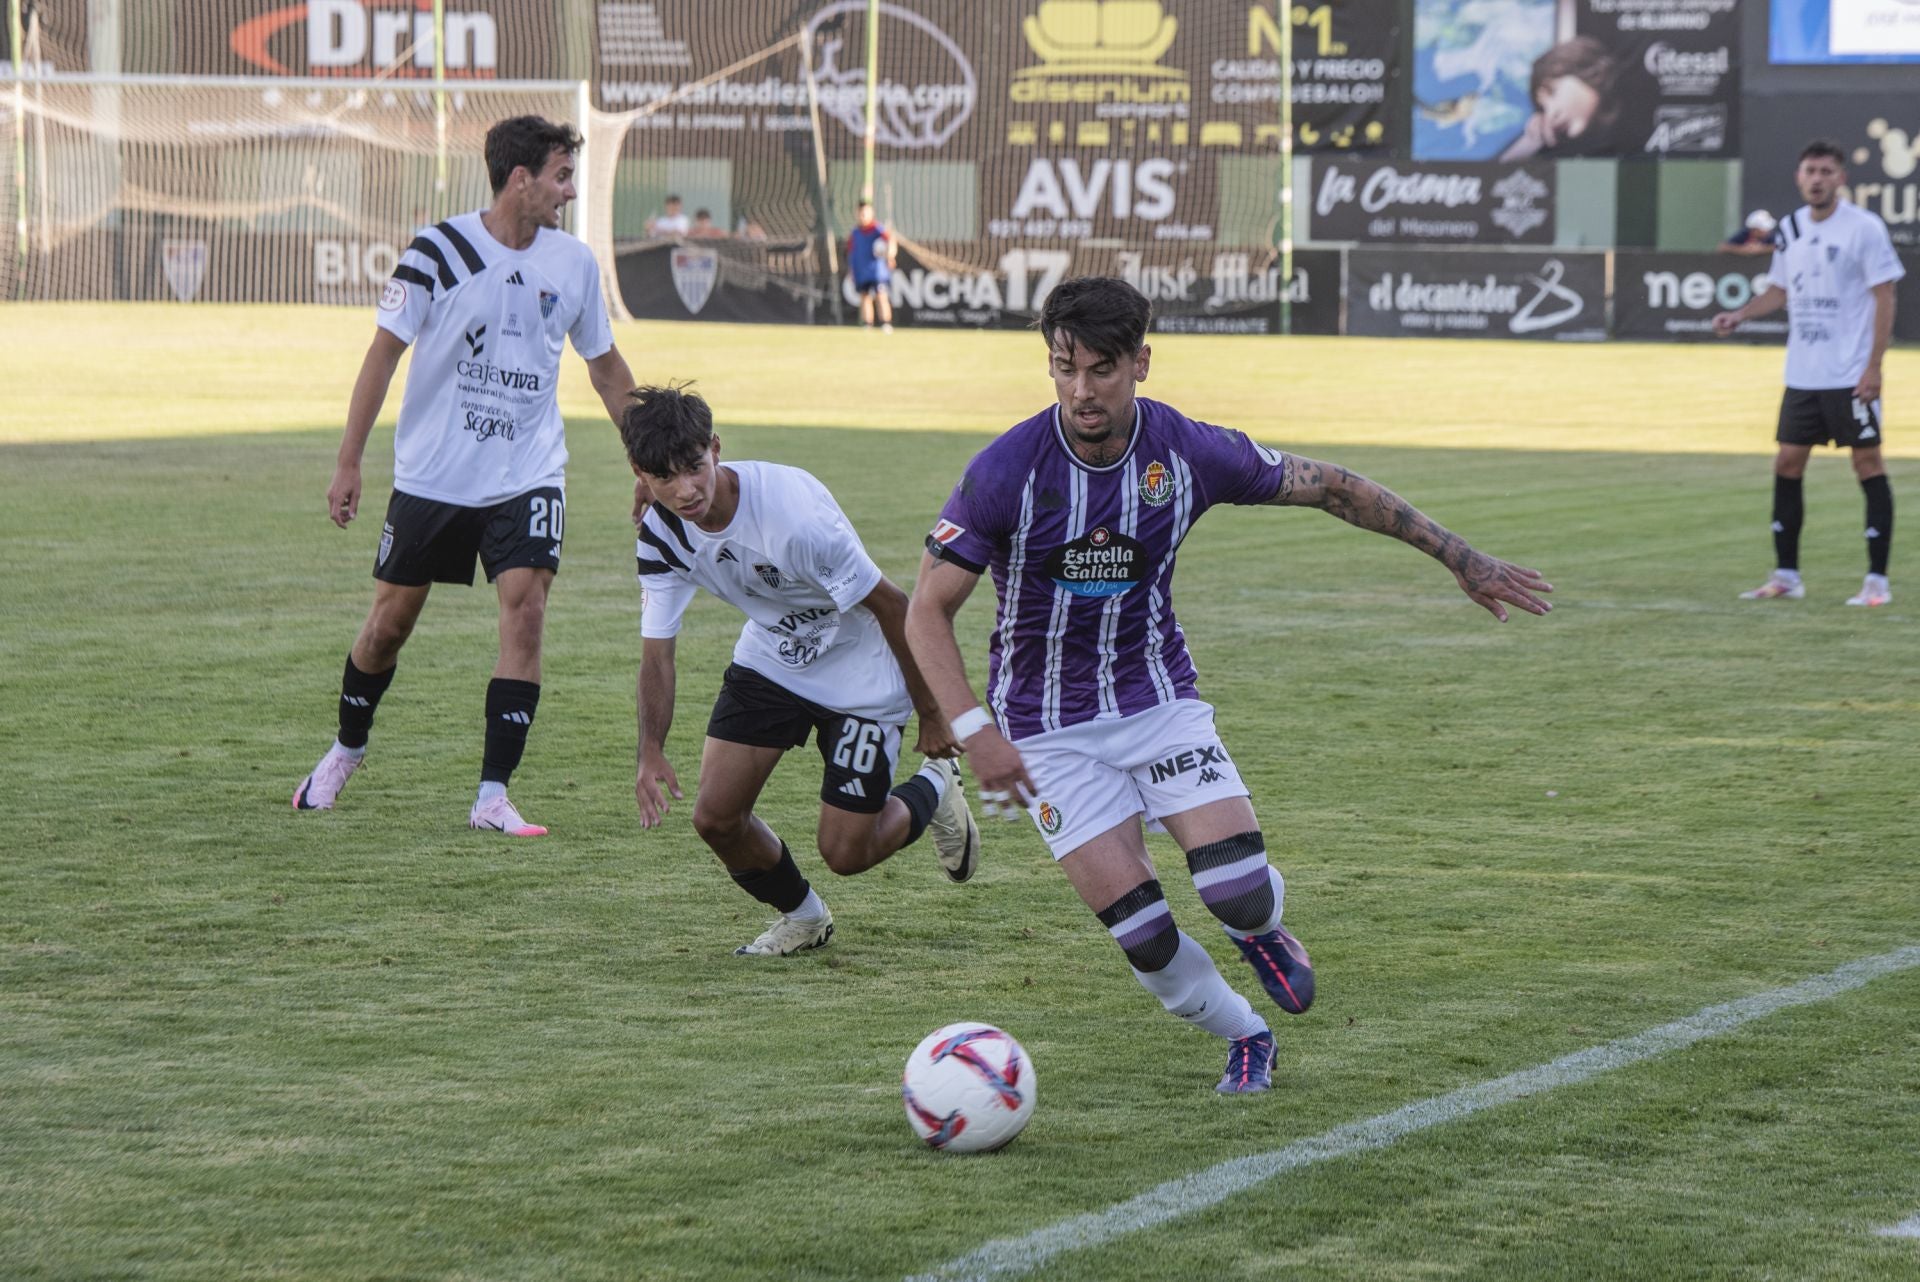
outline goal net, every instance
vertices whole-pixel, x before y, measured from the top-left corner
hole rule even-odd
[[[16,80],[0,89],[0,191],[7,194],[14,233],[0,256],[0,298],[16,300],[97,299],[371,304],[418,228],[491,200],[483,152],[484,133],[498,119],[529,113],[588,127],[584,86],[565,82],[459,82],[439,91],[418,81],[52,74]],[[576,201],[573,226],[611,262],[610,247],[594,228],[591,204]]]
[[[929,0],[729,0],[724,22],[698,0],[599,4],[597,95],[600,180],[614,184],[610,218],[628,304],[641,316],[804,320],[854,301],[843,254],[858,200],[868,194],[904,249],[891,291],[905,324],[1026,324],[1056,280],[1087,273],[1123,275],[1153,299],[1161,317],[1224,317],[1273,311],[1282,239],[1282,13],[1300,40],[1297,129],[1302,150],[1364,150],[1386,146],[1384,91],[1396,37],[1389,3],[1362,0],[1284,7],[1271,0],[1028,0],[1022,3]],[[669,195],[690,215],[707,209],[706,237],[659,232]]]

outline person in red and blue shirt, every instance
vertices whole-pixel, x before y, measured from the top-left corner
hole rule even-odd
[[[892,308],[888,287],[896,260],[896,244],[890,229],[877,221],[871,201],[862,200],[857,207],[857,224],[848,239],[846,252],[854,286],[860,298],[862,324],[870,329],[878,318],[882,330],[890,333],[892,328]]]

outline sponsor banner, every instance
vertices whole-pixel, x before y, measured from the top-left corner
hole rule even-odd
[[[431,79],[435,72],[434,6],[382,0],[196,0],[178,7],[176,33],[168,66],[153,69],[178,74],[412,79]],[[563,79],[562,37],[547,0],[445,0],[445,75],[450,79]]]
[[[1213,241],[1219,209],[1214,159],[1190,148],[1180,155],[1071,153],[1027,155],[1024,163],[983,168],[981,206],[986,215],[985,231],[988,241],[1091,240],[1183,243]]]
[[[1412,156],[1420,160],[1491,160],[1500,158],[1521,135],[1536,111],[1531,88],[1532,67],[1555,43],[1557,0],[1414,0]]]
[[[1848,155],[1846,198],[1885,220],[1896,247],[1920,250],[1920,94],[1898,95],[1876,94],[1844,95],[1830,94],[1756,94],[1749,99],[1743,124],[1743,208],[1766,209],[1782,218],[1801,204],[1794,181],[1799,151],[1811,138],[1834,140]]]
[[[1580,139],[1544,150],[1544,154],[1726,156],[1738,154],[1737,116],[1740,99],[1738,0],[1577,0],[1575,40],[1560,46],[1536,67],[1536,76],[1555,70],[1573,78],[1557,90],[1550,79],[1542,91],[1573,109],[1580,101],[1579,83],[1595,83],[1599,97]]]
[[[990,6],[973,0],[880,0],[875,131],[881,154],[907,159],[937,151],[942,159],[1000,160],[1006,148],[1184,157],[1194,148],[1236,153],[1279,152],[1280,30],[1273,0],[1231,0],[1204,6],[1168,0],[1014,0]],[[645,109],[633,127],[655,136],[654,147],[685,155],[712,154],[714,136],[795,135],[811,141],[810,80],[820,109],[825,149],[836,160],[858,157],[865,133],[867,0],[733,0],[720,24],[707,0],[602,0],[597,6],[597,99],[605,110]],[[1398,78],[1398,0],[1321,0],[1287,8],[1293,22],[1293,96],[1298,150],[1378,149],[1399,143],[1388,110]]]
[[[780,324],[812,323],[825,301],[823,297],[794,283],[792,276],[770,272],[765,249],[731,242],[723,248],[713,242],[659,243],[617,254],[616,276],[623,301],[635,319],[722,321]]]
[[[1599,252],[1362,250],[1350,252],[1346,288],[1347,332],[1352,335],[1505,338],[1565,341],[1598,341],[1605,337],[1605,254]]]
[[[1296,151],[1348,151],[1403,146],[1405,137],[1388,110],[1399,73],[1400,5],[1394,0],[1326,0],[1286,7],[1292,18],[1292,97]],[[1274,150],[1278,148],[1281,32],[1272,0],[1252,0],[1246,5],[1245,46],[1215,50],[1205,77],[1207,112],[1223,114],[1202,124],[1203,142],[1210,133],[1247,150]],[[1225,139],[1238,133],[1237,145]]]
[[[1920,6],[1909,0],[1770,0],[1769,61],[1775,65],[1882,63],[1920,63]]]
[[[1375,161],[1355,158],[1321,158],[1314,163],[1310,218],[1312,237],[1317,241],[1460,243],[1473,245],[1550,244],[1554,235],[1554,166],[1534,163],[1516,165],[1434,162]]]
[[[1618,251],[1614,263],[1614,337],[1642,341],[1713,341],[1712,319],[1715,314],[1743,306],[1765,288],[1770,256],[1705,253],[1650,253]],[[1789,327],[1785,310],[1741,325],[1732,338],[1757,343],[1784,343]]]

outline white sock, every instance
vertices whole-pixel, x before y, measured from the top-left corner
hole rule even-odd
[[[784,915],[791,919],[804,924],[817,923],[825,917],[826,913],[824,902],[810,886],[807,895],[798,908]]]
[[[333,747],[334,751],[353,759],[358,760],[363,758],[367,749],[365,744],[357,748],[348,748],[337,740]]]
[[[507,789],[504,783],[493,781],[482,781],[479,786],[476,804],[483,804],[495,797],[505,797]]]
[[[1797,569],[1789,569],[1777,568],[1773,574],[1781,580],[1790,584],[1798,584],[1802,579]]]
[[[1888,588],[1889,584],[1888,576],[1879,574],[1868,573],[1865,577],[1865,583],[1869,586],[1884,590]]]
[[[926,779],[933,787],[936,798],[936,804],[943,799],[948,776],[932,759],[928,759],[921,769],[916,772],[917,777]]]
[[[1277,869],[1269,865],[1267,870],[1269,875],[1274,897],[1274,907],[1269,920],[1252,931],[1243,931],[1223,924],[1226,933],[1235,938],[1244,940],[1273,931],[1280,925],[1284,906],[1284,879]]]
[[[1240,1039],[1268,1029],[1267,1023],[1252,1008],[1249,1002],[1225,982],[1207,951],[1181,931],[1174,960],[1157,972],[1132,971],[1138,981],[1158,998],[1169,1013],[1212,1034],[1227,1039]]]

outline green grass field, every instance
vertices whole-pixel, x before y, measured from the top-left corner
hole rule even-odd
[[[1418,554],[1310,511],[1218,510],[1182,554],[1179,614],[1290,891],[1288,921],[1315,953],[1319,1004],[1282,1025],[1274,1093],[1217,1098],[1222,1047],[1161,1014],[1025,827],[993,825],[980,877],[954,888],[919,848],[860,878],[834,881],[810,850],[819,767],[809,748],[779,771],[762,807],[836,911],[831,948],[771,965],[728,955],[765,923],[689,831],[690,802],[643,835],[631,799],[637,620],[625,465],[572,357],[563,399],[573,420],[567,558],[550,613],[544,700],[514,796],[551,838],[519,844],[466,831],[495,613],[487,590],[438,590],[377,722],[370,762],[334,813],[293,815],[287,796],[330,738],[341,658],[366,606],[391,434],[368,450],[369,508],[346,534],[326,524],[323,497],[367,317],[317,309],[0,307],[10,389],[0,422],[7,608],[0,618],[0,820],[0,1277],[11,1279],[837,1279],[911,1276],[1232,1158],[1260,1153],[1920,941],[1920,661],[1910,531],[1895,548],[1895,604],[1873,613],[1842,608],[1863,567],[1858,487],[1831,452],[1809,474],[1805,602],[1756,606],[1733,599],[1767,570],[1767,467],[1780,355],[1755,349],[1173,338],[1158,342],[1149,395],[1386,482],[1488,551],[1543,568],[1558,588],[1553,615],[1496,625]],[[1056,1279],[1920,1278],[1920,1241],[1874,1233],[1920,1214],[1920,970],[1909,970],[1636,1065],[1286,1174],[1196,1213],[1042,1265]],[[805,465],[835,490],[886,572],[909,584],[923,533],[970,453],[1051,394],[1033,336],[623,326],[619,341],[642,378],[699,377],[733,455]],[[964,1017],[1007,1026],[1035,1057],[1041,1101],[1028,1133],[999,1156],[945,1158],[912,1141],[897,1096],[900,1063],[926,1031]],[[691,785],[703,724],[739,618],[709,599],[689,614],[671,756]],[[1160,837],[1154,847],[1175,913],[1243,991],[1257,992]],[[1897,352],[1886,371],[1894,455],[1920,457],[1920,353]],[[961,617],[977,676],[990,612],[981,597]]]

